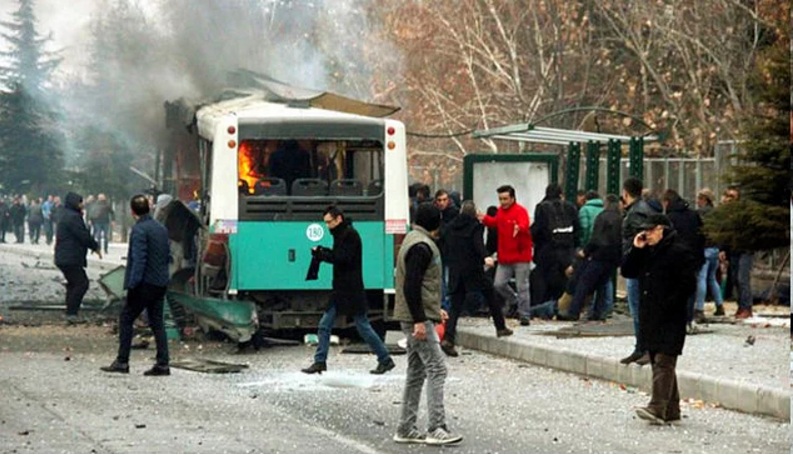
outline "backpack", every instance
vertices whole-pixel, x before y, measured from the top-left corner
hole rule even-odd
[[[547,201],[548,225],[547,230],[552,245],[559,247],[569,247],[571,248],[575,246],[575,237],[573,216],[578,216],[568,209],[562,200]]]

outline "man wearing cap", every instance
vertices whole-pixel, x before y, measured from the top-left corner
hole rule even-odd
[[[698,268],[696,255],[678,236],[667,217],[662,214],[650,214],[638,227],[642,230],[635,235],[621,266],[621,272],[624,277],[637,279],[642,302],[639,309],[640,343],[648,351],[653,375],[651,400],[648,405],[637,409],[637,416],[654,424],[666,424],[680,419],[679,396],[675,370],[677,358],[682,352],[686,334],[688,297],[695,291]]]

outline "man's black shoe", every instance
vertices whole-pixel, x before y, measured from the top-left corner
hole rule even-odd
[[[372,374],[379,375],[386,373],[397,366],[390,357],[386,361],[382,363],[378,363],[377,367],[369,372]]]
[[[579,316],[561,312],[556,315],[556,319],[560,321],[578,321],[579,317]]]
[[[725,316],[723,305],[718,305],[713,315],[714,316]]]
[[[530,324],[530,318],[526,317],[521,317],[520,320],[520,325],[523,326],[529,326]]]
[[[508,328],[503,328],[505,329],[498,329],[496,333],[497,337],[499,338],[503,337],[507,337],[513,335],[513,331],[512,330]]]
[[[452,357],[456,357],[459,355],[456,349],[455,348],[454,344],[446,340],[445,340],[441,342],[441,348],[442,350],[447,356]]]
[[[100,370],[107,372],[120,373],[129,373],[129,367],[128,363],[122,363],[115,361],[109,366],[101,367],[100,366]]]
[[[326,363],[324,362],[313,362],[312,365],[307,368],[301,369],[302,372],[308,374],[313,374],[317,373],[321,374],[322,372],[327,370]]]
[[[631,355],[620,360],[620,363],[625,364],[629,364],[638,360],[643,357],[643,353],[634,351]]]
[[[144,376],[166,376],[170,375],[170,370],[168,366],[154,365],[152,368],[144,372]]]

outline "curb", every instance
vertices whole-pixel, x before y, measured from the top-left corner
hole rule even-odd
[[[457,344],[464,347],[575,374],[621,383],[647,392],[651,392],[652,380],[651,369],[632,364],[628,365],[620,364],[617,359],[594,355],[587,355],[568,349],[534,345],[524,340],[514,339],[507,340],[478,334],[460,327],[457,332]],[[716,403],[725,408],[753,414],[762,414],[789,421],[790,417],[790,395],[786,390],[759,386],[748,382],[727,380],[690,372],[677,370],[679,392],[682,399],[691,398],[711,403]]]

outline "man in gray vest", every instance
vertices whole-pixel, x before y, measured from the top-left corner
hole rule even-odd
[[[440,306],[442,268],[441,256],[434,239],[440,226],[440,211],[431,203],[421,203],[416,210],[411,232],[405,237],[398,253],[396,275],[396,294],[394,316],[401,324],[401,328],[408,340],[407,349],[408,363],[399,424],[393,440],[398,443],[424,443],[430,445],[448,445],[462,442],[462,436],[451,434],[447,427],[443,399],[444,387],[447,371],[435,325],[447,318],[446,312]],[[427,382],[428,408],[428,435],[421,432],[416,425],[419,404],[425,377]]]

